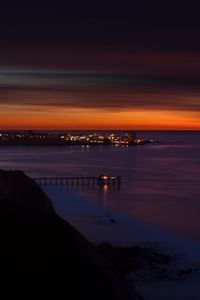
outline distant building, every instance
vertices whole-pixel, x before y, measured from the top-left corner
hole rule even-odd
[[[125,138],[127,142],[134,142],[132,141],[136,140],[136,132],[134,131],[130,131],[125,133]]]

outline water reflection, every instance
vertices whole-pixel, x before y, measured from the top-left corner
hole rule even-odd
[[[122,180],[121,186],[73,186],[77,193],[85,197],[90,201],[99,204],[107,209],[112,209],[128,216],[140,219],[144,222],[175,231],[200,240],[200,220],[198,213],[200,210],[200,191],[199,187],[200,169],[200,132],[182,133],[158,132],[156,133],[148,132],[140,135],[142,138],[158,140],[162,143],[157,145],[134,147],[97,147],[83,148],[78,146],[70,147],[0,147],[0,168],[11,169],[19,169],[23,170],[32,177],[53,176],[96,176],[99,174],[117,174],[121,176]]]
[[[109,197],[109,185],[107,184],[103,184],[105,185],[99,185],[99,190],[100,198],[102,199],[102,203],[104,208],[107,209],[108,205]]]

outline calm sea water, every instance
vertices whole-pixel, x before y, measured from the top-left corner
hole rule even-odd
[[[148,224],[154,225],[196,240],[200,240],[200,132],[160,131],[139,131],[138,136],[159,141],[159,143],[150,145],[125,147],[102,146],[94,147],[69,146],[65,147],[28,147],[24,146],[10,147],[0,147],[0,168],[5,169],[18,169],[22,170],[32,177],[45,176],[70,176],[108,174],[114,174],[122,176],[122,182],[120,186],[112,187],[84,186],[72,187],[79,195],[87,197],[88,201],[98,203],[105,208],[114,210],[132,218],[135,218]]]

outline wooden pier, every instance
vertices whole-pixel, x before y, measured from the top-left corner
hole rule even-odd
[[[107,179],[102,181],[97,177],[89,176],[91,177],[50,177],[32,178],[40,185],[107,185],[105,184],[113,185],[118,184],[118,186],[121,182],[121,177],[119,176],[108,176]]]

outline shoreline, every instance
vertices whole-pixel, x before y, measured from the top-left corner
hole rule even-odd
[[[191,292],[192,288],[195,288],[195,296],[194,300],[200,299],[200,278],[199,274],[200,266],[200,243],[187,239],[176,234],[173,234],[147,224],[132,219],[110,210],[106,210],[98,204],[92,203],[86,199],[77,195],[75,192],[66,187],[47,186],[42,188],[51,200],[56,211],[61,217],[67,220],[76,228],[91,242],[96,245],[104,243],[111,244],[115,252],[120,248],[127,248],[128,253],[132,251],[138,246],[142,249],[146,249],[145,258],[149,250],[155,251],[158,258],[160,254],[171,257],[172,262],[164,266],[156,263],[151,266],[157,272],[151,270],[149,274],[149,268],[139,270],[140,276],[134,274],[129,276],[142,296],[147,300],[172,299],[177,300],[182,299]],[[160,279],[156,275],[164,268],[166,269]],[[143,259],[143,255],[139,260]],[[179,273],[183,275],[177,276]],[[167,278],[166,274],[170,274]]]
[[[1,258],[0,262],[2,279],[0,284],[1,290],[1,294],[7,299],[17,298],[24,299],[31,293],[31,299],[39,298],[52,299],[66,299],[70,298],[78,300],[84,297],[89,300],[95,299],[98,300],[107,298],[111,300],[138,300],[143,299],[125,277],[121,275],[115,265],[108,261],[99,253],[97,248],[91,243],[74,227],[69,222],[62,219],[56,212],[51,201],[40,187],[31,178],[27,176],[21,171],[10,171],[0,170],[0,200],[1,208],[0,212],[1,232],[1,246],[0,250]]]
[[[126,143],[122,144],[118,143],[85,143],[71,142],[67,143],[57,142],[54,143],[50,142],[38,142],[34,143],[24,142],[17,143],[13,142],[4,142],[0,141],[0,146],[35,146],[33,147],[42,146],[53,146],[51,147],[58,146],[67,146],[65,147],[74,146],[85,146],[83,147],[92,146],[96,147],[101,146],[111,146],[115,147],[117,146],[121,147],[128,146],[137,146],[153,144],[158,144],[161,142],[155,141],[144,140],[138,143],[134,142],[130,143]]]
[[[97,203],[93,203],[85,198],[78,195],[73,188],[66,186],[47,185],[41,187],[45,192],[52,202],[57,212],[62,218],[70,221],[87,235],[87,237],[95,243],[100,243],[104,237],[104,242],[108,241],[118,245],[118,243],[126,245],[130,243],[139,242],[143,243],[149,241],[153,243],[159,240],[160,244],[171,245],[178,249],[179,248],[184,249],[186,253],[192,253],[193,258],[200,258],[198,251],[192,251],[196,246],[200,247],[200,242],[184,237],[178,234],[175,234],[140,221],[121,214],[110,209],[106,209]],[[104,228],[108,229],[101,234],[99,239],[95,233],[98,228],[100,230]]]

